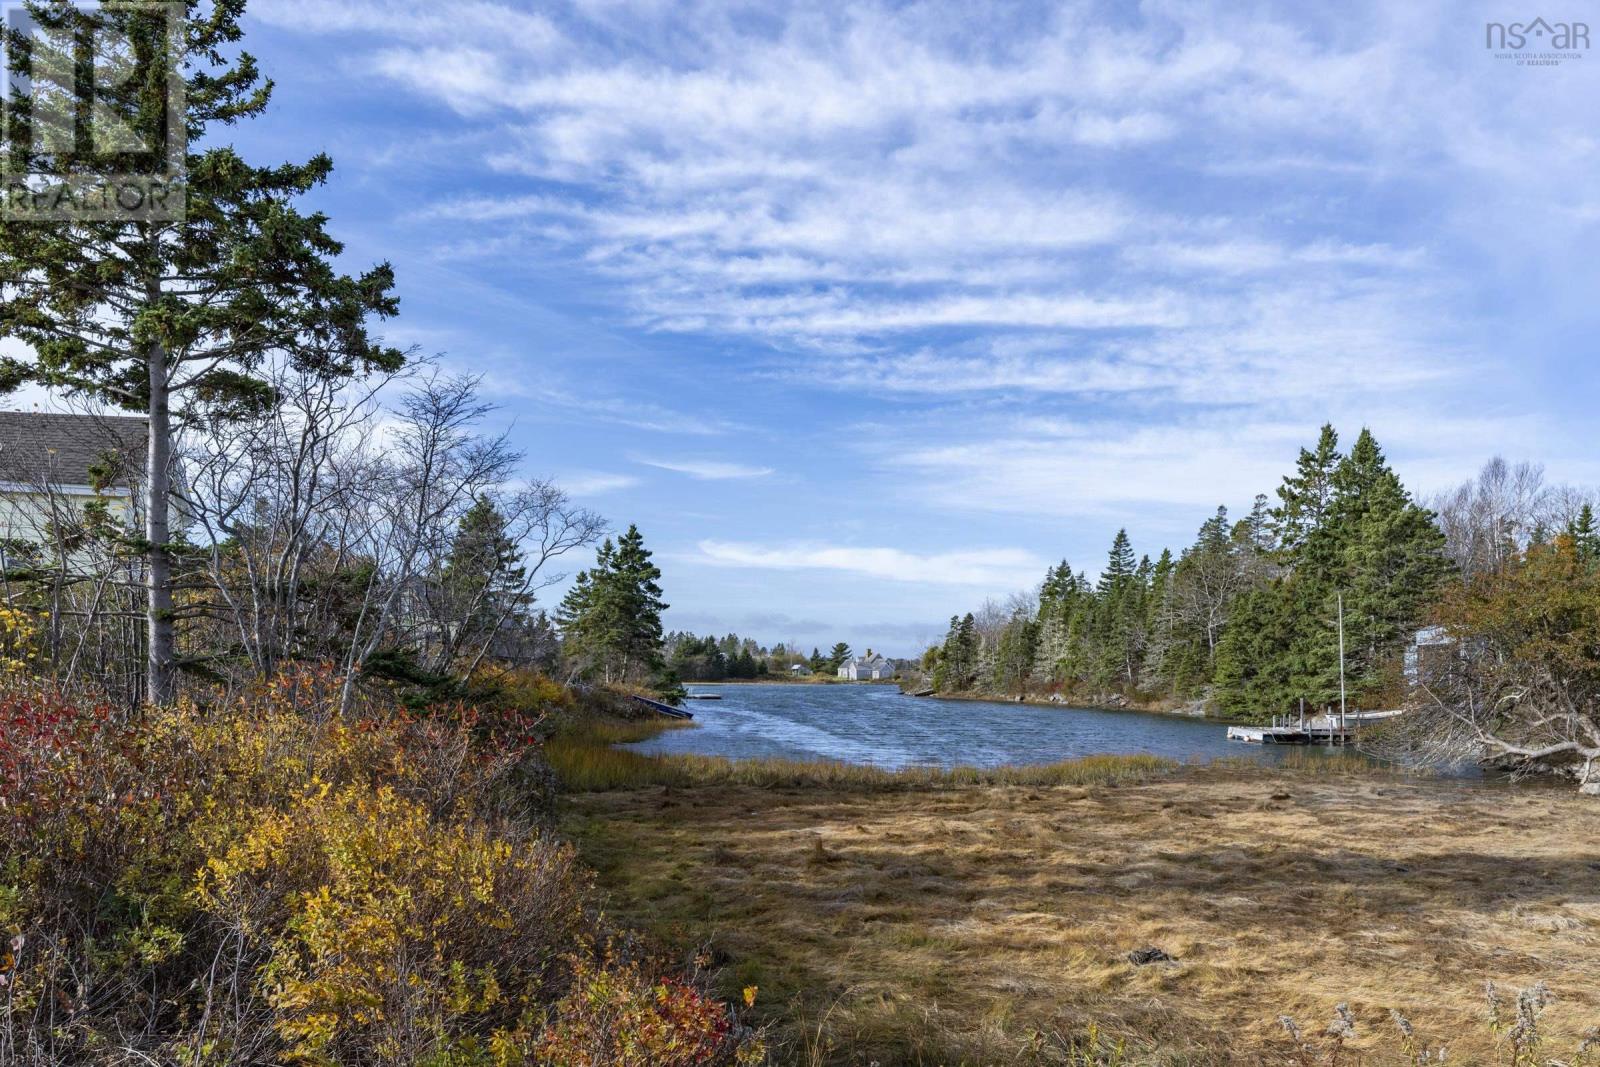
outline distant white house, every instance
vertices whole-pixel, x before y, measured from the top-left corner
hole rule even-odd
[[[888,679],[893,677],[895,669],[890,661],[868,649],[865,655],[851,658],[840,666],[837,673],[839,677],[854,681]]]

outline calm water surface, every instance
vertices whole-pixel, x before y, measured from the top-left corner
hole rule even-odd
[[[979,765],[1045,763],[1094,754],[1142,753],[1204,763],[1222,756],[1240,756],[1272,763],[1292,749],[1286,747],[1250,745],[1226,741],[1226,727],[1215,722],[1137,712],[905,697],[890,685],[771,684],[688,685],[690,692],[715,692],[721,700],[684,702],[695,715],[695,728],[669,731],[628,748],[647,753],[695,753],[735,758],[778,757],[871,764],[891,769],[914,765]]]

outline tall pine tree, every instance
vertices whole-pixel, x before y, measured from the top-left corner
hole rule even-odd
[[[325,215],[298,211],[295,201],[326,181],[333,165],[324,154],[298,164],[252,166],[226,142],[226,127],[265,112],[273,90],[248,53],[228,54],[241,37],[242,0],[187,1],[187,25],[175,33],[164,18],[168,5],[29,2],[26,10],[45,32],[26,37],[16,28],[6,30],[8,50],[40,69],[79,70],[98,40],[128,41],[132,62],[128,78],[93,87],[94,99],[80,102],[76,123],[118,123],[150,146],[164,145],[174,118],[189,144],[180,181],[187,208],[182,217],[37,222],[0,220],[0,337],[14,337],[32,350],[33,359],[0,359],[0,392],[30,381],[148,416],[141,552],[146,576],[147,698],[155,704],[172,700],[178,667],[174,608],[173,435],[186,424],[224,433],[225,424],[276,400],[260,368],[276,354],[299,370],[335,376],[400,366],[402,354],[369,338],[366,322],[398,311],[388,264],[352,278],[332,266],[343,247],[327,233]],[[127,157],[100,155],[84,129],[65,139],[34,136],[32,102],[24,94],[25,78],[15,78],[0,147],[12,168],[62,185],[105,178],[130,166]],[[186,84],[185,113],[169,117],[165,88],[170,73]]]
[[[632,526],[614,543],[608,538],[598,550],[595,567],[578,575],[557,613],[566,652],[583,673],[597,673],[607,682],[671,681],[664,676],[662,613],[669,606],[662,600],[661,573],[636,526]]]

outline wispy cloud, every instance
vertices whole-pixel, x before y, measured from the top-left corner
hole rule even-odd
[[[922,554],[889,547],[858,547],[815,543],[765,544],[703,540],[698,543],[698,561],[722,566],[774,570],[811,570],[838,571],[883,581],[974,586],[1001,590],[1027,587],[1039,581],[1047,565],[1042,559],[1025,550],[1013,548],[978,549]]]
[[[631,475],[617,473],[597,472],[574,472],[555,480],[558,485],[572,495],[579,497],[601,495],[635,487],[641,480]]]
[[[1366,423],[1421,478],[1467,473],[1496,447],[1557,458],[1587,455],[1587,411],[1574,399],[1597,384],[1583,339],[1593,335],[1600,211],[1585,195],[1600,157],[1590,113],[1600,71],[1580,61],[1551,70],[1518,69],[1485,55],[1470,17],[1440,0],[1398,5],[1362,0],[1334,15],[1284,0],[1242,5],[1155,2],[1109,14],[1093,5],[1000,5],[976,23],[961,0],[818,7],[793,0],[588,0],[525,11],[494,0],[470,0],[458,17],[414,0],[265,0],[251,11],[288,33],[330,35],[347,82],[407,103],[427,138],[426,168],[390,167],[409,192],[394,224],[459,278],[495,279],[528,303],[559,303],[566,321],[621,337],[624,357],[562,377],[522,371],[538,351],[518,337],[516,367],[493,384],[537,416],[622,437],[631,459],[738,491],[782,466],[785,479],[898,509],[851,508],[852,537],[888,545],[914,523],[925,551],[951,512],[1007,542],[1047,547],[1158,520],[1188,532],[1209,507],[1269,490],[1325,418],[1349,432]],[[770,568],[805,547],[770,541],[806,527],[793,503],[725,534]],[[637,435],[684,435],[661,455]],[[447,170],[450,180],[416,181],[416,169]]]
[[[773,474],[773,468],[748,465],[725,461],[706,459],[683,459],[655,458],[636,455],[630,457],[635,462],[652,467],[683,474],[698,480],[717,481],[761,478]]]

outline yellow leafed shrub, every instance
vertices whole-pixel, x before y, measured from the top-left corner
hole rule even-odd
[[[374,700],[340,712],[335,674],[316,670],[286,675],[235,697],[131,714],[17,679],[0,683],[0,1062],[21,1064],[178,1063],[223,1067],[292,1062],[379,1067],[499,1067],[548,1063],[539,1050],[586,1001],[572,999],[577,984],[617,968],[597,947],[611,942],[572,850],[549,835],[536,811],[543,764],[528,712],[514,707],[451,706],[420,715]],[[672,1041],[694,1043],[692,1027],[724,1010],[710,1001],[706,1012],[675,1015]],[[726,1030],[724,1050],[749,1046],[748,1034]]]
[[[237,845],[207,863],[199,878],[198,897],[216,915],[234,915],[247,935],[270,941],[270,960],[260,972],[265,994],[293,1057],[314,1062],[343,1062],[363,1056],[379,1062],[411,1062],[451,1045],[465,1034],[485,1034],[502,1046],[530,1041],[529,1017],[562,969],[563,957],[584,931],[584,881],[577,872],[570,849],[536,838],[514,843],[468,823],[435,821],[423,804],[400,797],[390,788],[320,788],[290,810],[265,813]]]

